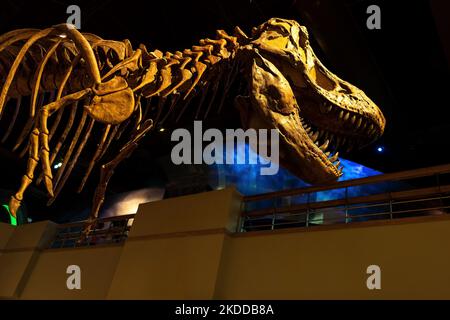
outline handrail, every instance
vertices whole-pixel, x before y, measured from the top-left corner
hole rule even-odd
[[[136,215],[134,214],[130,214],[126,215],[122,215],[97,219],[95,223],[102,223],[114,221],[119,221],[131,219]],[[80,227],[84,226],[87,222],[87,220],[84,220],[80,221],[72,222],[61,224],[60,224],[56,227],[61,228],[76,227],[80,226]]]
[[[241,217],[238,228],[238,232],[252,231],[267,228],[271,229],[300,226],[308,228],[311,224],[317,225],[315,215],[319,215],[319,224],[351,223],[367,219],[395,219],[413,215],[445,214],[450,212],[450,186],[448,178],[450,171],[450,164],[380,175],[338,182],[329,185],[315,186],[299,188],[243,197],[243,203],[241,211]],[[389,186],[388,190],[376,189],[378,193],[370,192],[366,195],[350,196],[348,192],[350,187],[357,187],[384,182],[397,182],[404,181],[393,188]],[[329,200],[312,202],[309,197],[315,192],[322,192],[329,190],[345,190],[345,195]],[[307,199],[293,199],[286,204],[282,200],[288,196],[307,196]],[[411,179],[437,177],[430,181],[422,181],[418,183],[411,183]],[[444,175],[448,176],[443,180],[439,178]]]
[[[74,247],[87,246],[110,243],[118,243],[122,242],[127,238],[130,228],[129,221],[135,217],[135,214],[129,214],[127,215],[123,215],[98,219],[93,223],[92,228],[82,242],[78,242],[82,237],[83,228],[86,224],[87,220],[61,224],[57,226],[57,233],[49,248]],[[120,226],[109,225],[108,227],[103,226],[109,222],[113,223],[117,221],[126,222]]]
[[[405,199],[413,199],[442,192],[443,193],[450,192],[450,185],[446,185],[439,188],[434,187],[417,189],[404,191],[400,191],[357,197],[353,197],[345,199],[331,200],[309,203],[307,203],[276,208],[278,214],[292,211],[296,211],[310,209],[323,209],[333,207],[354,205],[364,203],[373,203],[387,201],[394,199],[398,200]],[[244,216],[253,217],[269,215],[273,213],[274,209],[272,206],[268,208],[260,209],[240,213]]]
[[[424,177],[436,174],[450,172],[450,164],[417,169],[384,174],[377,175],[364,178],[360,178],[337,182],[331,184],[297,188],[286,190],[278,191],[255,195],[247,196],[243,196],[243,201],[246,202],[271,199],[276,198],[301,194],[305,194],[314,192],[345,188],[348,187],[364,185],[383,182],[388,182]]]

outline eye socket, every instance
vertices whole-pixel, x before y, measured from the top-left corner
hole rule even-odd
[[[275,100],[279,100],[281,97],[281,95],[277,87],[271,85],[267,87],[267,94]]]
[[[290,33],[289,29],[288,31],[284,26],[278,26],[277,25],[276,30],[284,36],[288,36]]]
[[[344,93],[349,94],[353,93],[353,90],[348,86],[344,83],[339,83],[340,87],[339,92],[343,92]]]
[[[279,38],[280,36],[279,34],[273,33],[271,32],[267,38],[269,40],[273,40]]]

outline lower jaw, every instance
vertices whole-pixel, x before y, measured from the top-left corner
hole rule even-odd
[[[280,165],[305,182],[311,184],[324,184],[333,182],[338,180],[339,176],[334,174],[325,172],[323,168],[319,167],[320,165],[316,164],[312,164],[306,160],[303,161],[299,159],[299,156],[293,151],[280,152]],[[283,150],[285,146],[281,146]]]

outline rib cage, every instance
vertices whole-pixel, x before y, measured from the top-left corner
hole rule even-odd
[[[53,54],[49,56],[48,61],[45,65],[45,72],[43,72],[40,84],[40,89],[44,92],[48,92],[59,89],[62,82],[69,68],[79,53],[74,43],[68,39],[64,39],[57,35],[46,37],[35,42],[26,53],[20,64],[17,74],[8,91],[8,98],[16,98],[20,96],[27,96],[31,94],[36,80],[34,74],[39,64],[46,56],[52,46],[59,41],[61,42]],[[129,57],[132,52],[131,44],[127,41],[121,42],[104,40],[92,34],[82,34],[91,45],[97,58],[99,65],[100,72],[104,74],[110,70],[113,66]],[[30,37],[41,30],[23,29],[13,31],[0,36],[0,76],[3,84],[13,64],[15,59],[23,46]],[[86,78],[86,63],[82,61],[76,64],[72,74],[64,89],[68,92],[73,92],[92,85],[92,79]]]
[[[24,157],[29,152],[27,169],[18,192],[11,198],[10,206],[14,215],[20,203],[25,190],[33,180],[39,184],[42,180],[50,196],[50,205],[62,190],[83,151],[87,150],[90,160],[77,191],[82,189],[93,169],[101,163],[101,178],[95,193],[91,219],[95,218],[103,201],[106,185],[116,165],[132,152],[141,138],[157,124],[161,124],[169,118],[180,120],[189,105],[195,105],[195,117],[206,117],[210,112],[214,103],[221,109],[227,93],[238,71],[233,59],[240,44],[238,40],[244,41],[248,39],[238,27],[233,37],[219,30],[216,39],[204,39],[190,49],[173,53],[156,50],[149,53],[143,44],[137,50],[133,50],[128,40],[121,42],[105,40],[91,34],[81,34],[64,24],[43,30],[27,29],[13,31],[0,36],[0,131],[1,144]],[[134,95],[133,111],[128,118],[118,123],[110,123],[103,119],[96,119],[85,106],[90,104],[98,88],[116,78],[124,79]],[[55,173],[50,168],[56,161],[61,162],[61,166]],[[34,172],[40,162],[42,167],[40,175],[35,179]],[[93,153],[91,148],[86,149],[86,145],[97,145]]]

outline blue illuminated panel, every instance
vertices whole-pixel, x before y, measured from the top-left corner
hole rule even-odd
[[[251,195],[308,186],[307,184],[292,174],[287,170],[281,167],[276,175],[261,175],[260,170],[263,165],[259,161],[260,157],[256,155],[258,159],[258,164],[218,164],[211,166],[211,184],[214,189],[224,188],[233,184],[242,195]],[[344,174],[340,177],[339,181],[366,177],[380,174],[380,172],[349,160],[341,159],[341,163],[344,167]],[[329,200],[341,197],[342,190],[331,190],[329,191],[316,193],[315,201]],[[255,152],[246,144],[240,144],[236,147],[235,158],[235,163],[238,157],[243,157]],[[372,193],[362,187],[353,187],[348,190],[350,196],[356,196],[363,194]]]

